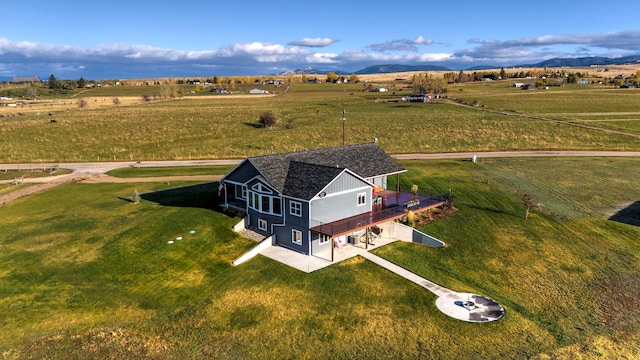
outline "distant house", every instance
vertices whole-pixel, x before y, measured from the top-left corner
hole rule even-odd
[[[590,84],[591,82],[591,81],[583,79],[581,79],[577,81],[577,84],[583,84],[581,85]]]
[[[636,84],[628,83],[621,85],[621,88],[636,88],[637,86]]]
[[[535,90],[537,89],[537,85],[533,84],[526,84],[520,87],[522,88],[520,89],[525,90]]]
[[[246,215],[243,221],[243,227],[254,231],[265,237],[271,236],[273,244],[305,254],[333,261],[334,245],[360,240],[359,235],[375,229],[377,225],[396,220],[406,215],[406,211],[411,210],[415,212],[423,211],[445,204],[443,199],[386,189],[388,176],[397,176],[395,183],[399,184],[399,175],[407,171],[373,142],[368,143],[253,157],[245,159],[221,179],[218,193],[223,207],[243,211]]]
[[[388,89],[384,88],[375,88],[371,90],[374,92],[388,92]]]
[[[520,88],[524,86],[526,84],[522,83],[514,83],[512,86],[516,88]]]
[[[12,99],[11,97],[1,96],[0,99],[0,101],[4,101],[3,100],[7,101],[11,101]]]
[[[249,91],[250,94],[268,94],[268,91],[266,90],[261,89],[257,88],[254,88]]]

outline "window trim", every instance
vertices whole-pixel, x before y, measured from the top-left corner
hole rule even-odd
[[[292,243],[297,245],[302,246],[303,240],[303,235],[302,231],[296,229],[292,229],[291,238]],[[299,234],[299,242],[295,240],[296,238],[296,234]]]
[[[268,225],[267,221],[263,219],[258,219],[257,221],[257,225],[259,230],[267,231]],[[264,226],[261,226],[261,224],[264,224]]]
[[[242,185],[241,188],[241,198],[246,200],[248,195],[248,190],[246,185]]]
[[[289,204],[290,215],[299,216],[297,217],[302,217],[302,203],[297,201],[290,200],[289,203]],[[297,206],[297,209],[294,209],[294,204],[296,208]]]
[[[324,245],[330,242],[331,238],[331,236],[324,234],[320,234],[319,243],[319,245]]]
[[[367,204],[366,197],[366,192],[362,192],[357,194],[357,206],[363,206]],[[360,202],[361,198],[364,201]]]

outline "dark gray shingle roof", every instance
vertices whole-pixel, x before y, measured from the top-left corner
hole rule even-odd
[[[251,163],[256,167],[269,183],[285,195],[295,196],[286,192],[291,191],[298,195],[315,195],[314,190],[323,188],[345,168],[364,178],[367,178],[406,171],[375,143],[360,144],[287,153],[267,155],[248,158]],[[310,199],[310,197],[294,196],[305,199]]]
[[[291,160],[288,172],[283,188],[283,194],[297,198],[308,200],[312,198],[317,194],[329,183],[345,170],[340,168],[304,163]]]

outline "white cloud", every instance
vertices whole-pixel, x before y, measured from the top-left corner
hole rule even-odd
[[[468,40],[468,44],[476,44],[480,46],[460,50],[455,53],[456,57],[468,56],[477,59],[489,60],[493,59],[505,61],[515,60],[520,61],[526,60],[548,58],[560,56],[583,56],[595,53],[603,50],[620,50],[636,54],[640,48],[640,30],[629,30],[615,33],[591,34],[547,35],[502,41],[490,39],[481,40],[476,38]],[[570,52],[566,46],[577,46],[576,51]],[[564,46],[564,50],[553,50]]]
[[[559,35],[545,35],[516,39],[499,40],[474,38],[467,41],[467,47],[450,52],[428,52],[423,50],[437,44],[443,45],[421,35],[411,39],[400,39],[369,45],[362,50],[348,49],[341,52],[318,52],[313,49],[334,44],[336,40],[329,38],[305,38],[285,44],[254,42],[230,44],[214,49],[199,51],[184,51],[144,45],[114,44],[104,44],[89,48],[81,48],[73,46],[56,46],[25,41],[16,42],[0,37],[0,72],[4,76],[31,74],[42,76],[52,74],[64,78],[75,78],[130,77],[192,75],[255,75],[264,74],[273,69],[295,69],[308,66],[329,67],[333,70],[354,71],[370,65],[395,63],[400,64],[432,63],[456,69],[477,65],[515,65],[536,62],[555,57],[602,56],[620,56],[638,53],[640,46],[640,29],[614,33]]]
[[[426,39],[421,35],[412,40],[408,39],[396,39],[383,43],[378,43],[369,45],[368,48],[374,51],[381,52],[395,51],[402,52],[418,52],[418,45],[429,45],[433,44],[433,39]]]
[[[416,44],[430,45],[433,44],[433,40],[429,38],[430,39],[426,39],[421,35],[412,41]]]
[[[331,45],[338,41],[338,40],[333,39],[325,37],[326,38],[304,38],[299,40],[293,41],[288,43],[288,45],[295,46],[308,47],[312,47],[317,48],[330,46]]]

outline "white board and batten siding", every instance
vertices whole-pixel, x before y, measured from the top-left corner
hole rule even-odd
[[[372,191],[371,185],[365,181],[349,172],[345,171],[334,179],[320,194],[311,200],[311,212],[312,226],[321,223],[327,223],[339,220],[371,211]],[[365,203],[358,205],[358,195],[364,193],[365,199]]]

